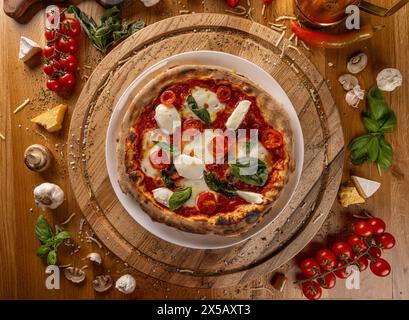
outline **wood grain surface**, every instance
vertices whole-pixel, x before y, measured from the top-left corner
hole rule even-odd
[[[333,242],[341,231],[345,234],[351,220],[350,213],[359,212],[360,208],[342,209],[335,202],[330,214],[319,233],[303,252],[278,270],[286,274],[290,280],[283,293],[258,288],[271,288],[269,284],[271,273],[227,288],[211,289],[190,289],[160,281],[136,271],[115,257],[106,249],[85,241],[77,234],[81,214],[69,185],[67,169],[67,155],[70,151],[70,146],[66,144],[68,137],[68,125],[81,88],[102,57],[83,36],[80,41],[81,80],[71,97],[61,97],[41,91],[45,79],[39,66],[31,68],[18,61],[17,55],[20,35],[25,35],[40,43],[44,42],[42,34],[43,25],[41,12],[37,14],[27,25],[20,25],[2,13],[0,19],[1,33],[1,54],[1,99],[0,130],[6,137],[6,141],[0,140],[1,221],[0,264],[3,270],[0,274],[0,298],[52,299],[137,298],[166,298],[208,299],[215,298],[298,299],[302,297],[299,288],[292,283],[298,271],[297,262],[327,241]],[[341,281],[334,290],[324,292],[323,298],[365,298],[398,299],[409,298],[407,275],[409,264],[408,242],[409,219],[407,215],[408,201],[406,195],[409,185],[405,170],[409,162],[409,151],[406,144],[408,116],[406,110],[409,100],[409,93],[406,81],[403,87],[387,96],[398,117],[399,127],[389,136],[397,154],[393,167],[380,178],[374,166],[351,166],[348,155],[345,159],[344,176],[345,182],[351,172],[381,181],[382,186],[379,192],[362,207],[385,219],[391,232],[396,236],[398,243],[396,248],[384,254],[393,266],[392,275],[387,278],[377,278],[368,272],[361,274],[361,290],[347,290]],[[382,68],[391,66],[399,68],[407,80],[409,73],[409,63],[407,58],[409,21],[409,8],[406,7],[393,17],[384,20],[363,15],[364,21],[385,24],[386,28],[365,44],[337,51],[312,50],[307,56],[325,77],[342,117],[345,142],[363,131],[359,111],[351,109],[344,101],[344,92],[335,79],[345,71],[346,60],[356,51],[363,50],[369,54],[369,66],[358,76],[362,85],[367,90],[373,85],[376,75]],[[80,286],[74,285],[63,279],[60,290],[49,291],[45,287],[44,262],[34,255],[38,245],[33,229],[40,210],[35,207],[32,196],[32,188],[43,181],[50,181],[61,185],[66,193],[66,200],[62,206],[53,212],[46,213],[47,218],[57,224],[64,220],[72,213],[77,213],[66,229],[74,234],[76,244],[81,247],[78,253],[70,255],[74,248],[61,248],[60,263],[78,266],[88,265],[86,283]],[[223,1],[171,1],[163,0],[156,8],[144,8],[140,2],[125,3],[124,18],[143,17],[148,24],[179,14],[179,10],[224,13],[226,7]],[[137,290],[127,297],[113,289],[102,295],[95,293],[90,284],[94,275],[110,272],[115,278],[126,272],[133,273],[137,280]],[[51,148],[57,160],[52,170],[40,175],[27,171],[21,159],[25,148],[32,143],[43,143]],[[63,131],[55,135],[48,134],[28,121],[31,117],[60,102],[65,103],[70,107]],[[266,11],[265,17],[261,17],[261,2],[251,0],[252,18],[256,21],[265,24],[281,14],[292,13],[292,1],[276,1]],[[102,252],[104,262],[101,268],[81,259],[92,251]],[[103,11],[94,1],[86,1],[80,5],[88,14],[97,17]],[[23,110],[14,116],[12,110],[28,97],[33,101]],[[87,224],[84,231],[92,232]],[[383,1],[390,4],[394,1]]]

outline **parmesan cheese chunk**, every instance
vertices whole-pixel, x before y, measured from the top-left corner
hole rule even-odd
[[[379,188],[381,184],[378,182],[356,176],[351,176],[352,180],[355,186],[360,194],[363,198],[368,198],[372,196]]]
[[[52,109],[43,113],[32,119],[31,118],[31,122],[38,124],[42,126],[49,132],[54,132],[58,131],[62,128],[62,124],[65,114],[67,108],[65,105],[61,104]]]
[[[251,103],[251,102],[247,100],[244,100],[239,102],[235,109],[227,120],[226,124],[226,128],[228,129],[235,130],[239,127],[241,123],[244,119],[250,107]]]
[[[259,204],[263,203],[263,195],[258,193],[250,192],[246,191],[242,191],[238,190],[237,193],[237,195],[246,201],[253,204]]]
[[[179,175],[185,178],[195,180],[201,179],[203,176],[203,172],[205,168],[205,166],[202,160],[198,158],[192,157],[185,154],[181,154],[175,158],[174,163],[176,169]]]
[[[181,122],[181,119],[179,113],[176,109],[175,107],[167,107],[162,104],[160,104],[156,107],[155,112],[155,117],[154,117],[158,125],[161,130],[168,134],[173,134],[178,126],[180,126]]]
[[[169,207],[169,200],[173,193],[174,192],[169,189],[164,187],[160,187],[162,188],[159,188],[152,190],[153,195],[156,201],[163,205],[167,207]]]
[[[348,207],[349,205],[365,203],[365,199],[361,197],[356,188],[354,187],[341,187],[341,188],[338,194],[340,203],[344,207]]]

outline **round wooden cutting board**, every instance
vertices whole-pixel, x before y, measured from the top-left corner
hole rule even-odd
[[[69,164],[71,185],[79,205],[92,228],[107,248],[135,269],[162,280],[189,287],[220,287],[229,286],[254,279],[281,266],[299,252],[313,237],[324,221],[334,201],[341,180],[344,150],[343,134],[338,110],[323,78],[307,58],[293,49],[287,49],[280,59],[282,44],[289,44],[285,38],[278,49],[275,45],[280,35],[268,28],[248,20],[220,14],[193,14],[170,18],[149,26],[129,38],[111,52],[97,67],[84,87],[72,117],[68,144],[74,145],[73,154],[84,159],[74,168]],[[149,233],[130,217],[120,204],[109,181],[105,159],[105,142],[107,127],[113,109],[123,93],[134,79],[148,67],[165,58],[175,54],[194,50],[210,50],[221,51],[242,57],[260,66],[276,79],[288,95],[298,114],[302,126],[305,143],[305,155],[303,173],[295,194],[286,209],[264,230],[243,243],[229,248],[213,250],[201,250],[184,248],[166,242]]]

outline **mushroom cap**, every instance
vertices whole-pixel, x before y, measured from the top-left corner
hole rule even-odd
[[[113,281],[110,275],[99,275],[93,280],[92,284],[95,291],[100,292],[104,292],[111,288],[112,284],[113,286]]]
[[[338,79],[338,80],[346,91],[352,90],[355,86],[359,84],[359,83],[358,79],[354,76],[350,74],[342,74]]]
[[[364,70],[367,65],[368,61],[368,58],[366,54],[364,53],[360,53],[354,56],[348,61],[347,66],[348,71],[353,74],[357,74],[363,70]]]
[[[75,267],[69,267],[64,270],[65,277],[69,280],[74,283],[80,283],[84,281],[86,276],[85,272],[79,268]]]
[[[24,153],[24,161],[28,169],[33,171],[40,172],[44,171],[50,167],[53,157],[51,151],[47,147],[40,144],[33,144],[26,149]]]

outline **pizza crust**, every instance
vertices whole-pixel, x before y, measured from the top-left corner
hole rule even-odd
[[[237,236],[247,231],[260,221],[274,203],[285,184],[294,170],[293,139],[290,120],[282,105],[261,89],[246,78],[227,69],[198,65],[175,66],[150,81],[136,96],[130,105],[124,117],[117,141],[118,182],[123,192],[132,196],[139,202],[143,210],[155,221],[160,222],[187,232],[203,234],[215,234],[227,236]],[[283,133],[286,148],[288,156],[286,167],[280,173],[283,179],[270,194],[266,193],[267,199],[262,205],[252,204],[242,205],[232,212],[226,213],[219,213],[211,217],[198,215],[190,217],[185,217],[171,211],[157,204],[152,195],[137,188],[137,177],[132,177],[126,172],[127,160],[131,155],[127,154],[126,139],[132,135],[131,128],[140,115],[144,107],[148,105],[167,87],[191,79],[212,79],[219,84],[228,83],[239,88],[248,95],[256,97],[256,102],[263,116],[268,124]]]

